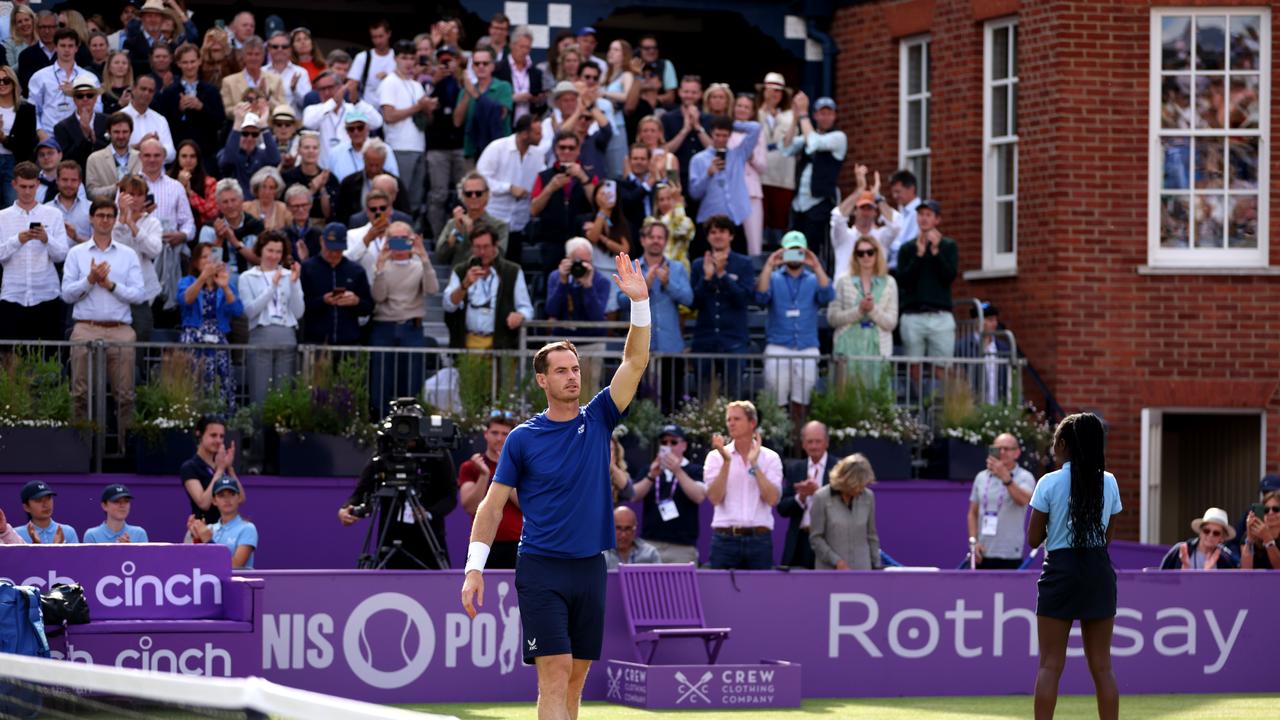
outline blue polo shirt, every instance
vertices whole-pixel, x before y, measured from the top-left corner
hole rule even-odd
[[[244,567],[246,569],[253,569],[253,562],[258,542],[258,533],[254,524],[245,520],[239,515],[227,523],[216,522],[208,526],[213,532],[212,543],[222,544],[230,548],[233,555],[240,545],[249,545],[254,549]]]
[[[1046,474],[1037,483],[1030,502],[1032,508],[1048,515],[1046,550],[1050,551],[1072,547],[1069,507],[1071,488],[1070,461],[1060,469]],[[1123,510],[1115,477],[1110,472],[1104,472],[1103,483],[1104,504],[1101,521],[1104,532],[1112,516]]]
[[[816,275],[806,267],[798,278],[792,276],[783,268],[774,271],[771,277],[768,291],[756,293],[756,302],[768,309],[766,336],[768,343],[798,350],[818,347],[818,314],[821,307],[834,300],[834,291],[831,282],[825,287],[820,287]]]
[[[592,557],[616,546],[609,470],[611,433],[625,414],[618,410],[606,386],[572,420],[561,422],[550,420],[544,411],[512,430],[504,445],[493,481],[515,488],[518,492],[523,518],[522,536],[518,553],[565,559]]]
[[[120,531],[112,531],[105,522],[98,526],[87,530],[84,540],[85,543],[116,543],[121,536],[127,535],[130,543],[145,543],[149,541],[146,531],[141,527],[125,524]]]
[[[72,526],[51,521],[48,527],[43,529],[36,527],[36,534],[41,544],[53,544],[57,529],[61,526],[64,536],[64,542],[68,544],[79,543],[79,537],[76,530]],[[27,523],[18,524],[12,523],[15,531],[26,543],[31,544],[32,540],[27,528]]]

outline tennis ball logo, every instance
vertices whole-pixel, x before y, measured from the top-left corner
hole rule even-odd
[[[374,595],[364,600],[353,610],[344,627],[343,648],[346,661],[352,672],[367,685],[382,689],[394,689],[406,686],[419,678],[429,665],[434,654],[435,638],[434,625],[428,612],[414,599],[401,593],[387,592]],[[367,627],[372,617],[385,611],[403,615],[403,624],[397,632],[370,633]],[[412,637],[416,633],[416,647],[410,647]]]

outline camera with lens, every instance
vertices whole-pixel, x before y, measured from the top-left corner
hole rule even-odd
[[[368,517],[372,511],[368,502],[366,502],[359,505],[352,506],[348,512],[354,517],[363,519]]]
[[[588,270],[584,261],[576,258],[571,264],[569,272],[572,277],[577,278],[581,278],[588,274]]]
[[[448,451],[458,448],[461,434],[451,421],[439,415],[428,416],[415,398],[401,398],[390,402],[390,411],[377,429],[377,443],[378,453],[376,459],[395,460],[444,457]]]

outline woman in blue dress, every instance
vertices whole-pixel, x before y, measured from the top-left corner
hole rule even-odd
[[[177,287],[182,318],[181,342],[185,345],[226,345],[231,319],[243,314],[243,304],[232,289],[227,265],[210,258],[211,245],[201,244],[194,251],[189,275],[180,280]],[[236,388],[229,351],[202,347],[191,352],[201,371],[202,389],[207,392],[209,388],[216,387],[228,413],[234,412]]]
[[[1111,644],[1116,612],[1116,574],[1106,549],[1114,534],[1113,516],[1122,510],[1116,478],[1105,470],[1104,429],[1100,418],[1090,413],[1079,413],[1066,417],[1055,430],[1052,452],[1062,468],[1041,477],[1031,499],[1032,514],[1027,537],[1033,548],[1045,543],[1046,553],[1042,572],[1037,584],[1037,623],[1040,657],[1035,689],[1034,714],[1036,720],[1046,720],[1053,717],[1061,674],[1064,668],[1069,634],[1074,620],[1080,620],[1085,654],[1095,687],[1099,717],[1103,720],[1118,718],[1119,693],[1111,662]]]

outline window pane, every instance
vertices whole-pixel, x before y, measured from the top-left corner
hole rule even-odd
[[[1260,95],[1259,76],[1255,74],[1248,75],[1231,75],[1231,90],[1229,110],[1230,114],[1230,127],[1237,128],[1253,129],[1259,127],[1259,101]]]
[[[1196,125],[1197,129],[1212,128],[1222,128],[1225,102],[1222,76],[1197,76],[1195,101],[1196,109]]]
[[[1018,27],[1016,24],[1010,27],[1010,54],[1009,63],[1011,70],[1011,75],[1016,77],[1018,72],[1017,59],[1017,47]]]
[[[1168,129],[1186,129],[1191,127],[1191,81],[1189,75],[1165,76],[1162,81],[1162,92],[1161,127]]]
[[[1189,246],[1188,209],[1188,196],[1179,195],[1175,196],[1164,195],[1161,201],[1161,236],[1160,243],[1162,247],[1177,247],[1184,248]]]
[[[1001,27],[993,30],[992,39],[991,58],[992,62],[991,75],[992,79],[1003,79],[1009,77],[1008,57],[1009,53],[1009,27]]]
[[[1230,189],[1258,189],[1258,180],[1259,138],[1253,137],[1231,137],[1229,141]]]
[[[998,86],[991,89],[992,106],[991,111],[991,136],[996,137],[1002,137],[1009,134],[1008,121],[1008,100],[1009,86]]]
[[[922,106],[923,104],[921,100],[913,100],[908,102],[907,113],[907,150],[914,150],[923,147],[922,132],[923,128],[922,123]]]
[[[1195,139],[1195,188],[1200,189],[1222,189],[1224,176],[1224,144],[1222,139],[1201,137]]]
[[[1010,135],[1017,135],[1017,100],[1018,86],[1016,83],[1010,87],[1011,97],[1009,112],[1009,119]]]
[[[1017,145],[1013,143],[996,146],[996,172],[997,176],[996,187],[996,193],[1000,196],[1010,196],[1014,194],[1015,190]]]
[[[1230,54],[1231,61],[1230,65],[1233,70],[1257,70],[1260,66],[1260,57],[1261,37],[1259,16],[1232,16],[1231,21]]]
[[[1015,206],[1014,201],[997,202],[996,209],[997,222],[996,235],[996,252],[1001,254],[1015,252]]]
[[[1230,198],[1231,208],[1228,241],[1228,246],[1234,248],[1254,248],[1258,247],[1257,228],[1257,196],[1235,196]]]
[[[1224,217],[1224,207],[1223,196],[1217,195],[1197,195],[1195,199],[1196,213],[1194,239],[1196,248],[1219,248],[1223,247]]]
[[[926,198],[931,197],[930,193],[929,170],[929,155],[920,155],[911,159],[908,164],[917,180],[918,192],[918,197]]]
[[[1162,70],[1184,70],[1189,68],[1190,60],[1190,16],[1167,16],[1162,19]]]
[[[1163,164],[1163,189],[1189,189],[1189,178],[1191,143],[1189,138],[1162,138]]]
[[[921,86],[922,66],[923,59],[922,54],[923,50],[920,44],[909,45],[907,52],[907,92],[912,95],[919,94],[922,90]]]
[[[1197,16],[1195,20],[1196,30],[1195,36],[1196,60],[1196,68],[1202,70],[1224,70],[1225,43],[1225,18],[1221,16]]]

